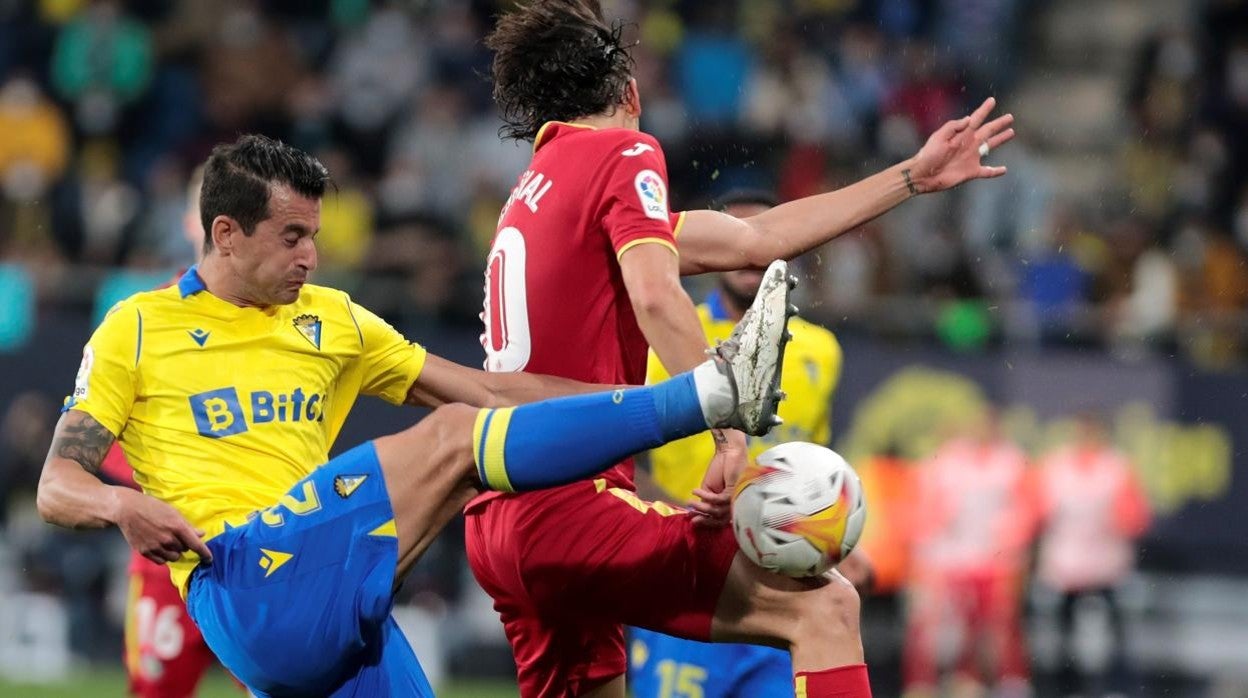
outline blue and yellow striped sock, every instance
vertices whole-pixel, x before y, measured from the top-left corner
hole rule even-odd
[[[518,407],[481,410],[476,419],[473,438],[475,459],[480,479],[487,488],[505,491],[521,491],[561,485],[596,475],[629,455],[708,429],[691,371],[654,386],[548,400]]]

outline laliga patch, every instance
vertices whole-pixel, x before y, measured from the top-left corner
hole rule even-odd
[[[89,381],[94,359],[93,348],[89,345],[85,345],[83,352],[83,357],[75,379],[74,388],[72,396],[72,400],[75,402],[87,399],[89,390]]]
[[[344,499],[349,498],[359,487],[366,479],[368,475],[340,475],[335,478],[334,483],[334,490],[337,495]]]
[[[638,173],[635,178],[635,186],[643,211],[647,217],[660,220],[668,220],[667,194],[665,184],[660,176],[652,170],[647,169]]]

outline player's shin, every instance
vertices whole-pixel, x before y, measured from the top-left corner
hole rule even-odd
[[[709,396],[717,396],[722,391],[706,389],[716,378],[696,369],[654,386],[556,399],[513,408],[482,410],[477,417],[473,434],[474,458],[482,484],[489,488],[507,491],[519,491],[560,485],[593,476],[629,455],[705,430],[720,408],[718,396],[713,407],[703,407]],[[733,405],[730,387],[728,405]]]

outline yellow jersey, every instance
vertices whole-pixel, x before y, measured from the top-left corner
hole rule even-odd
[[[765,436],[749,438],[749,456],[754,458],[771,446],[788,441],[806,441],[826,445],[831,439],[830,417],[832,397],[840,377],[842,364],[842,350],[834,335],[826,329],[796,317],[788,323],[793,338],[787,346],[784,359],[781,388],[788,396],[780,405],[778,412],[785,422]],[[714,453],[714,444],[708,432],[670,443],[651,451],[649,457],[652,478],[675,501],[686,501],[701,483],[706,467]],[[729,336],[736,323],[724,312],[719,292],[715,290],[697,310],[708,342],[712,344]],[[647,384],[653,384],[669,377],[653,350],[648,359]]]
[[[426,352],[341,291],[308,284],[293,304],[263,308],[242,308],[210,294],[193,266],[174,287],[134,295],[114,306],[85,347],[83,361],[66,409],[83,410],[116,436],[142,488],[148,494],[170,504],[210,538],[275,504],[294,484],[328,459],[329,451],[357,397],[366,393],[400,405],[424,366]],[[170,566],[174,583],[182,590],[199,558],[189,551]]]

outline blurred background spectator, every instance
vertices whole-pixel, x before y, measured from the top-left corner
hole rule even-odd
[[[1021,619],[1023,590],[1035,520],[1035,509],[1026,454],[1001,429],[997,412],[989,408],[962,433],[954,433],[919,470],[914,488],[912,554],[904,677],[906,697],[939,696],[946,681],[957,694],[977,695],[988,689],[1001,698],[1030,695],[1031,676]]]
[[[1105,423],[1097,414],[1081,414],[1074,440],[1046,455],[1039,464],[1037,496],[1042,523],[1037,570],[1037,580],[1060,595],[1062,651],[1058,688],[1062,695],[1102,695],[1110,692],[1124,694],[1131,689],[1125,650],[1126,638],[1119,588],[1135,568],[1135,542],[1147,529],[1150,516],[1147,501],[1129,460],[1109,442]],[[1098,599],[1105,603],[1111,626],[1112,647],[1105,669],[1084,682],[1079,674],[1082,666],[1073,642],[1075,611],[1084,601]]]

